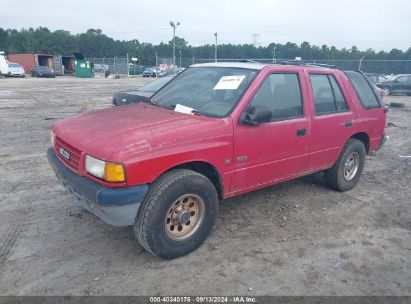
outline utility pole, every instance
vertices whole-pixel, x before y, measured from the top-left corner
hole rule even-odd
[[[275,55],[276,51],[276,47],[274,47],[273,50],[273,63],[276,63]]]
[[[217,59],[217,47],[218,43],[217,45],[218,40],[217,39],[218,33],[216,33],[218,32],[214,33],[215,39],[215,62],[219,61]]]
[[[129,69],[130,69],[129,60],[129,55],[127,52],[127,77],[130,78]]]
[[[175,23],[172,21],[170,21],[170,24],[173,28],[173,65],[175,65],[175,57],[176,59],[175,54],[175,33],[176,29],[180,24],[180,22]]]
[[[155,65],[157,68],[158,64],[158,59],[157,52],[155,52],[155,63],[156,61]]]
[[[181,57],[182,52],[183,51],[179,50],[180,59],[180,63],[179,67],[181,67],[182,62],[182,58]]]

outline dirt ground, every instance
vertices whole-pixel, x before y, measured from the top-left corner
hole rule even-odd
[[[114,80],[101,78],[85,79],[64,77],[53,79],[0,79],[0,295],[247,295],[411,295],[411,160],[400,156],[411,156],[411,97],[386,97],[385,102],[402,101],[408,105],[405,109],[391,108],[388,115],[389,127],[385,130],[391,139],[380,152],[367,158],[365,171],[357,188],[345,193],[334,192],[324,186],[322,174],[318,174],[223,201],[215,228],[203,246],[190,255],[170,261],[158,260],[143,250],[134,238],[131,229],[111,227],[82,209],[57,181],[46,159],[46,151],[50,144],[49,127],[58,119],[110,105],[112,93],[117,90],[138,87],[149,80],[143,78]]]

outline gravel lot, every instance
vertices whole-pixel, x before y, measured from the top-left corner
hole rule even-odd
[[[141,78],[116,80],[103,78],[87,79],[62,77],[54,79],[0,79],[0,295],[7,295],[225,295],[411,295],[411,160],[400,156],[411,156],[411,97],[386,97],[385,102],[399,101],[407,104],[407,109],[391,108],[388,115],[387,133],[391,138],[387,145],[374,156],[367,156],[365,172],[359,184],[354,190],[344,193],[333,192],[325,187],[321,173],[227,200],[222,202],[217,223],[210,237],[200,249],[189,255],[172,261],[162,261],[145,252],[135,240],[130,229],[111,227],[83,210],[57,181],[46,159],[46,151],[50,144],[49,134],[50,126],[58,119],[110,105],[112,92],[137,87],[150,80]]]

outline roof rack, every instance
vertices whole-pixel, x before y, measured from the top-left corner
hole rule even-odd
[[[344,70],[336,65],[335,65],[319,63],[307,63],[302,60],[291,60],[293,59],[287,60],[277,60],[269,62],[259,62],[254,60],[246,59],[236,59],[238,60],[230,61],[231,62],[254,63],[259,64],[270,64],[289,65],[302,66],[309,67],[326,68]]]
[[[241,59],[239,60],[238,61],[238,62],[253,63],[259,63],[261,62],[253,61],[255,60],[245,59]]]
[[[337,66],[336,65],[324,64],[308,63],[304,65],[307,65],[305,66],[316,67],[332,68],[337,68]]]
[[[302,66],[311,67],[325,68],[336,69],[341,69],[337,66],[335,65],[316,63],[307,63],[303,61],[299,60],[278,60],[274,62],[269,62],[272,64],[292,65]]]
[[[277,60],[269,63],[274,64],[291,65],[296,65],[301,66],[305,64],[301,61],[297,60]]]

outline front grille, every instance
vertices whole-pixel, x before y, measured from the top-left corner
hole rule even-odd
[[[69,167],[75,171],[78,172],[80,159],[81,151],[65,142],[58,137],[56,137],[55,140],[55,151],[58,156],[59,159]],[[60,152],[60,148],[62,148],[69,153],[70,153],[70,155],[69,159],[66,158],[62,156]]]

